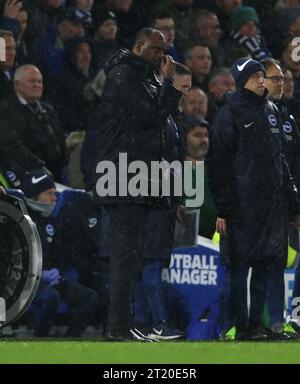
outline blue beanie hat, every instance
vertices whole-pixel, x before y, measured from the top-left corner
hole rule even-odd
[[[48,189],[55,188],[55,184],[53,178],[48,173],[43,170],[35,170],[30,172],[26,173],[22,180],[20,188],[22,189],[25,195],[25,197],[30,198],[38,196],[41,193],[48,190]]]
[[[241,58],[237,60],[236,60],[233,65],[231,69],[231,72],[236,84],[237,89],[242,89],[248,80],[250,76],[260,71],[264,72],[265,74],[265,69],[263,65],[259,62],[250,58]]]

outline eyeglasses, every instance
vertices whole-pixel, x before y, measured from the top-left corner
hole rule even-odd
[[[265,75],[264,72],[258,72],[250,76],[251,80],[252,79],[258,80],[262,78],[265,79]]]
[[[265,77],[265,79],[270,79],[274,85],[275,84],[284,83],[285,79],[285,77],[281,76],[272,76],[268,77]]]

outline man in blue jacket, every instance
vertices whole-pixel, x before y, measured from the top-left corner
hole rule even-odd
[[[211,186],[218,212],[216,228],[221,235],[221,255],[227,266],[230,280],[230,304],[232,318],[237,330],[236,338],[253,340],[266,339],[268,335],[259,327],[263,311],[268,274],[271,263],[281,260],[286,251],[286,224],[289,210],[298,228],[300,224],[298,194],[283,153],[282,144],[282,123],[277,108],[266,99],[267,92],[264,85],[265,69],[262,64],[252,59],[243,58],[236,61],[232,68],[232,74],[235,80],[237,91],[229,96],[226,104],[220,111],[212,125],[210,142],[211,148],[209,165],[210,169]],[[256,275],[255,286],[250,282],[250,297],[255,289],[257,300],[251,300],[250,311],[248,316],[247,295],[247,280],[250,266]]]

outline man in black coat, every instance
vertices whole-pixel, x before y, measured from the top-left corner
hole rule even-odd
[[[172,112],[176,112],[181,93],[174,88],[172,82],[175,68],[175,64],[170,57],[165,55],[166,47],[163,35],[158,31],[151,29],[145,29],[138,32],[132,52],[123,49],[111,58],[106,68],[107,79],[105,83],[100,106],[99,121],[99,128],[96,134],[94,152],[94,171],[99,162],[109,160],[119,168],[119,153],[127,153],[128,163],[137,160],[144,161],[149,167],[152,161],[160,161],[165,153],[165,132],[168,121],[168,117]],[[111,248],[110,269],[111,299],[108,315],[108,340],[124,340],[132,338],[130,331],[130,301],[133,288],[141,272],[143,261],[143,245],[145,237],[145,224],[150,210],[154,203],[161,203],[161,198],[140,195],[135,197],[128,195],[124,196],[120,193],[116,196],[99,197],[99,179],[94,189],[96,198],[101,204],[106,203],[111,225]],[[157,75],[161,71],[164,78],[163,86],[159,81]],[[118,184],[119,180],[115,180],[114,185]]]
[[[264,85],[265,70],[262,64],[254,60],[244,58],[236,61],[231,69],[238,90],[228,97],[228,102],[220,111],[212,125],[211,134],[210,171],[211,185],[218,213],[216,227],[221,236],[221,254],[228,267],[231,284],[230,306],[237,331],[237,339],[265,339],[267,335],[259,327],[264,305],[266,287],[270,265],[278,260],[282,260],[286,252],[287,229],[286,225],[288,212],[288,208],[298,229],[300,224],[298,194],[289,170],[282,148],[282,124],[277,108],[266,99],[267,92]],[[255,288],[251,282],[251,295],[256,291],[256,300],[251,300],[250,313],[248,318],[247,297],[247,279],[250,266],[256,275]]]
[[[63,130],[55,112],[51,105],[41,101],[43,90],[43,78],[38,68],[32,65],[25,65],[18,68],[14,76],[14,83],[15,91],[14,95],[1,103],[0,108],[0,114],[5,120],[9,122],[15,133],[23,146],[27,147],[31,152],[45,162],[46,168],[53,174],[55,179],[59,181],[61,169],[64,159],[64,147],[65,147]]]
[[[268,91],[268,99],[275,103],[279,111],[282,120],[283,134],[283,150],[296,186],[299,192],[300,182],[300,136],[297,124],[294,118],[282,100],[284,81],[284,76],[279,62],[273,59],[268,59],[263,62],[266,70],[266,76],[265,85]],[[284,316],[285,300],[284,268],[286,267],[288,255],[288,248],[286,248],[283,259],[278,261],[277,263],[273,263],[270,269],[266,301],[268,309],[270,328],[272,332],[271,337],[282,339],[290,339],[297,336],[285,322]],[[289,232],[296,230],[290,227]],[[286,227],[289,227],[289,223],[287,220]],[[255,279],[255,275],[252,277]]]

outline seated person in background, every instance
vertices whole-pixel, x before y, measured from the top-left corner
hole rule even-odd
[[[43,78],[41,73],[38,68],[32,65],[25,65],[18,68],[14,76],[14,87],[15,91],[13,95],[2,102],[0,106],[0,114],[12,127],[21,143],[31,151],[35,155],[44,161],[46,168],[53,174],[55,179],[59,182],[60,178],[61,168],[64,162],[64,150],[65,144],[63,131],[59,120],[55,111],[51,105],[42,101],[43,89]]]
[[[253,7],[247,7],[243,6],[235,9],[232,14],[231,19],[231,24],[232,30],[230,35],[231,39],[229,46],[235,45],[241,47],[246,48],[251,57],[256,60],[261,61],[272,56],[266,45],[264,38],[260,33],[259,28],[259,19],[257,13]]]
[[[48,336],[51,328],[55,323],[58,309],[61,302],[66,303],[70,310],[70,317],[69,326],[65,336],[68,337],[80,337],[84,331],[87,325],[93,322],[99,308],[99,298],[96,292],[77,283],[66,277],[64,269],[64,254],[65,250],[60,246],[59,234],[56,230],[57,226],[57,219],[51,215],[56,203],[56,190],[53,178],[44,171],[40,170],[36,170],[26,174],[22,182],[21,187],[25,195],[25,201],[29,214],[36,225],[40,236],[43,252],[43,267],[41,283],[31,307],[35,322],[35,337]],[[69,228],[69,232],[73,229]]]

